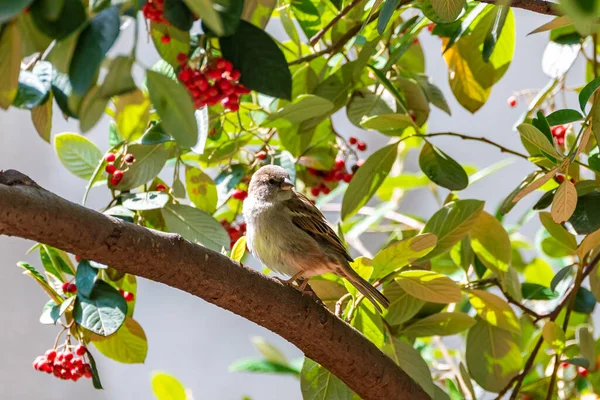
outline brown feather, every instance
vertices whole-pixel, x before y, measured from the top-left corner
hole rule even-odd
[[[319,243],[333,250],[348,261],[353,262],[352,258],[335,232],[329,225],[325,217],[312,203],[312,202],[301,193],[295,192],[293,197],[290,200],[286,200],[284,203],[290,211],[292,215],[292,222],[299,228],[306,232]]]

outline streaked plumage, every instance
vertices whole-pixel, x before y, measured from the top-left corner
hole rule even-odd
[[[309,278],[315,275],[331,272],[347,279],[380,310],[377,302],[386,307],[390,304],[386,297],[354,271],[349,263],[353,261],[342,243],[321,212],[302,194],[295,192],[285,169],[277,166],[264,166],[254,174],[250,183],[248,198],[244,202],[243,213],[247,223],[247,245],[254,255],[267,267],[277,272],[291,276],[300,273],[300,278]]]

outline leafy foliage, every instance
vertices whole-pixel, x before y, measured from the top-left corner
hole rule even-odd
[[[286,169],[298,190],[329,211],[340,211],[338,231],[342,241],[363,252],[362,235],[383,234],[384,244],[354,261],[351,266],[390,300],[390,307],[380,314],[343,278],[328,274],[310,279],[310,285],[323,302],[392,359],[433,398],[473,399],[514,390],[513,398],[575,398],[589,392],[600,392],[600,373],[596,367],[597,340],[590,317],[600,296],[600,184],[600,107],[598,57],[598,1],[561,0],[561,15],[531,32],[550,36],[541,63],[549,82],[542,88],[515,93],[509,104],[527,103],[508,147],[486,138],[455,132],[429,132],[428,123],[433,105],[450,116],[452,111],[440,87],[425,74],[425,56],[418,36],[430,32],[441,40],[450,89],[458,104],[473,114],[484,106],[513,61],[516,34],[516,17],[507,3],[488,4],[462,0],[386,1],[285,1],[155,0],[141,1],[17,0],[0,4],[0,107],[27,110],[40,137],[53,146],[59,160],[68,171],[87,182],[84,201],[106,185],[112,198],[103,213],[143,227],[174,233],[242,263],[246,254],[245,224],[239,216],[251,176],[262,164],[277,164]],[[23,261],[19,265],[49,297],[41,312],[40,323],[68,327],[65,348],[92,343],[101,355],[121,363],[144,363],[149,345],[142,326],[133,318],[137,293],[137,278],[89,260],[71,261],[70,255],[44,244],[38,244],[41,270]],[[528,174],[493,212],[491,203],[466,197],[471,185],[507,164],[478,170],[448,156],[456,152],[437,143],[437,137],[469,140],[492,146],[530,163]],[[303,398],[325,400],[358,399],[345,383],[310,358],[290,362],[279,349],[257,337],[253,342],[263,358],[242,359],[231,366],[231,371],[282,374],[299,378]],[[76,132],[52,133],[54,103],[65,117],[77,119],[84,134],[105,117],[111,118],[106,149]],[[440,208],[431,215],[412,216],[400,213],[406,191],[432,192]],[[152,390],[159,400],[189,398],[183,385],[170,375],[158,373],[152,377]],[[137,60],[137,36],[144,25],[161,59],[150,68]],[[344,113],[352,125],[369,131],[369,141],[339,133],[335,119]],[[586,77],[573,88],[564,84],[577,58],[586,63]],[[112,45],[125,35],[135,35],[131,54],[112,54]],[[537,213],[539,231],[532,243],[518,232]],[[264,30],[269,21],[280,21],[288,38],[277,40]],[[102,388],[95,362],[90,353],[84,355],[95,388]],[[389,141],[362,159],[374,136]],[[420,172],[405,171],[405,164],[417,156]],[[504,220],[515,208],[528,211],[523,218]],[[467,345],[447,348],[444,336]],[[542,194],[533,206],[520,200]],[[577,102],[564,95],[569,89],[577,93]],[[200,18],[201,33],[192,26]],[[496,191],[494,180],[484,182]]]

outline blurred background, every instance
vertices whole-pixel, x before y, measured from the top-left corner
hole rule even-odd
[[[150,375],[153,371],[162,370],[175,376],[192,391],[196,400],[241,400],[245,395],[254,400],[301,400],[299,381],[293,377],[228,372],[229,365],[237,359],[260,356],[249,340],[255,336],[261,336],[281,349],[291,360],[302,356],[301,352],[283,339],[244,319],[185,293],[139,278],[136,318],[144,328],[149,342],[148,357],[144,365],[122,365],[101,356],[96,357],[104,388],[103,392],[94,390],[89,379],[75,383],[59,380],[32,370],[32,360],[52,346],[59,328],[38,323],[46,296],[31,279],[23,276],[15,264],[21,260],[40,266],[38,254],[26,256],[26,251],[35,243],[17,238],[0,237],[0,281],[4,286],[0,291],[0,397],[7,400],[60,399],[78,396],[87,399],[151,399]],[[549,36],[544,33],[531,36],[526,35],[551,18],[515,9],[517,28],[516,52],[508,72],[494,88],[488,102],[474,115],[464,110],[455,100],[448,86],[446,65],[441,55],[441,41],[424,30],[420,37],[425,53],[427,73],[443,91],[450,105],[452,118],[433,107],[428,123],[429,132],[451,131],[488,138],[512,149],[523,151],[519,138],[512,128],[525,106],[524,101],[510,109],[505,99],[518,90],[542,88],[549,79],[542,73],[541,58]],[[0,111],[0,169],[16,169],[28,175],[45,188],[76,203],[81,201],[86,182],[72,175],[60,163],[52,147],[39,138],[26,111]],[[498,204],[533,168],[533,164],[515,158],[513,163],[461,192],[461,198],[486,199],[486,211],[494,212]],[[443,137],[433,142],[460,163],[483,168],[509,157],[496,149],[481,143]],[[405,214],[428,217],[440,207],[430,192],[421,190],[407,193],[398,210]],[[362,131],[348,122],[343,109],[333,118],[336,130],[346,136],[354,135],[369,143],[369,153],[387,142],[387,138],[379,133]],[[139,65],[134,68],[139,83],[143,77],[142,66],[150,67],[159,58],[153,46],[143,31],[138,50]],[[104,150],[108,149],[108,119],[104,118],[87,136]],[[57,107],[54,112],[52,133],[78,132],[78,121],[65,121]],[[87,205],[93,209],[107,205],[109,194],[105,187],[93,189]],[[583,62],[577,62],[572,69],[566,85],[582,84],[585,72]],[[507,217],[508,224],[515,221],[538,196],[533,196],[520,203]],[[279,40],[286,40],[278,19],[272,19],[266,29]],[[129,51],[132,37],[126,33],[111,52],[118,53]],[[523,233],[531,238],[538,226],[537,219],[525,225]],[[378,249],[377,237],[366,235],[364,242],[371,251]],[[415,153],[405,169],[418,171]],[[337,222],[338,215],[329,213],[330,222]],[[249,257],[250,266],[259,266]]]

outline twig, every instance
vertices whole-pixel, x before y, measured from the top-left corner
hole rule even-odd
[[[465,393],[470,395],[465,397],[469,399],[471,398],[468,388],[458,368],[454,362],[442,340],[439,336],[434,336],[433,340],[441,352],[444,359],[453,373],[454,373],[461,386],[465,389]]]
[[[493,146],[497,148],[502,152],[511,154],[519,157],[524,159],[528,159],[530,158],[526,155],[518,152],[507,148],[484,137],[477,137],[450,132],[443,132],[439,133],[423,134],[419,134],[409,135],[412,137],[417,137],[428,138],[440,136],[447,136],[458,137],[464,140],[467,140],[483,142]]]
[[[310,37],[309,44],[313,46],[324,36],[326,32],[330,29],[342,18],[346,15],[356,6],[362,2],[362,0],[354,0],[344,8],[326,25],[311,38]]]
[[[424,223],[400,213],[389,211],[384,214],[383,217],[388,220],[400,223],[414,229],[419,230],[424,227]],[[341,211],[341,204],[333,203],[327,203],[329,204],[324,204],[321,208],[322,211],[329,212],[337,212]],[[361,215],[369,216],[374,215],[377,211],[374,207],[363,206],[357,213]]]

